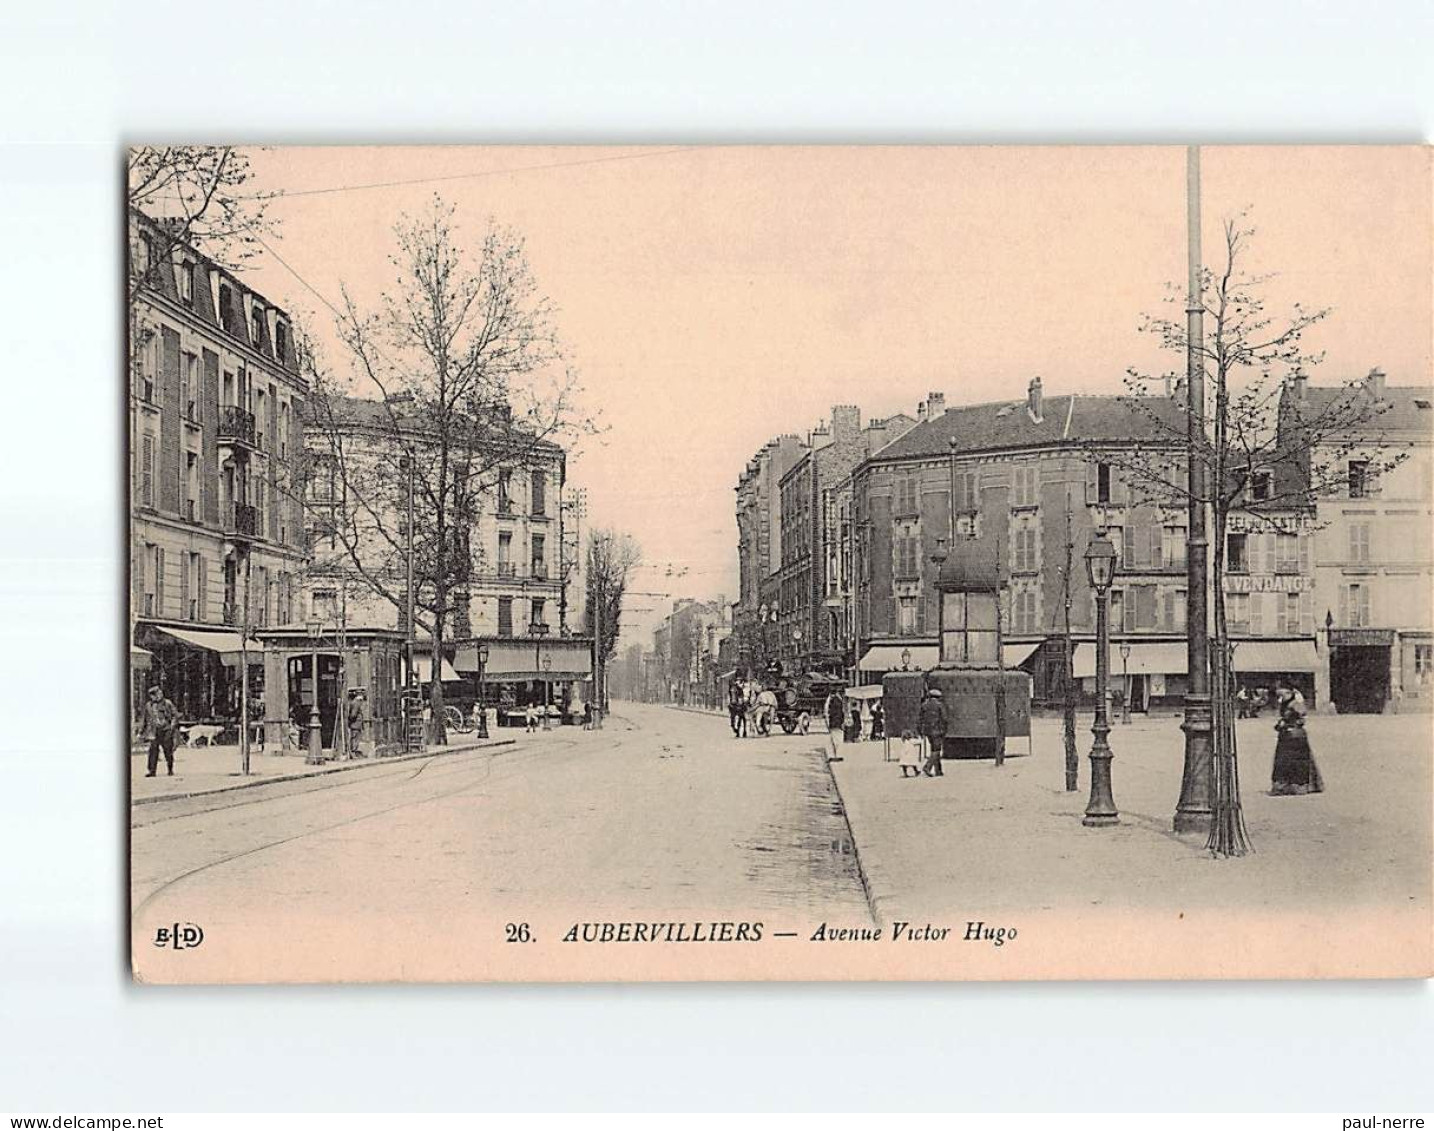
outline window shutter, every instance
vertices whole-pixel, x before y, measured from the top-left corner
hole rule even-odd
[[[1122,602],[1122,629],[1126,632],[1133,632],[1137,626],[1135,590],[1131,588],[1124,596]]]
[[[1125,475],[1112,465],[1110,472],[1110,491],[1112,504],[1121,505],[1128,503],[1129,497]]]
[[[895,597],[887,595],[883,600],[884,610],[883,617],[885,626],[884,631],[888,634],[897,634],[897,614]]]
[[[1338,611],[1339,623],[1342,627],[1351,625],[1350,614],[1349,585],[1341,585],[1339,588],[1339,613]]]
[[[1310,536],[1306,534],[1298,535],[1299,570],[1302,575],[1308,575],[1310,571]]]
[[[1138,565],[1136,550],[1136,533],[1134,525],[1128,524],[1123,528],[1122,563],[1128,569],[1134,569]]]
[[[182,567],[181,572],[180,601],[180,617],[185,620],[189,620],[190,578],[188,555],[182,555],[181,560]]]
[[[162,617],[164,613],[165,585],[165,556],[163,548],[156,546],[155,553],[155,614]]]
[[[1163,560],[1163,549],[1162,544],[1163,530],[1161,526],[1152,523],[1147,529],[1149,534],[1150,562],[1153,569],[1161,569]]]
[[[1164,610],[1162,627],[1167,630],[1173,630],[1175,626],[1175,603],[1174,592],[1167,590],[1164,595]]]
[[[138,616],[143,615],[143,597],[145,590],[145,558],[147,551],[146,545],[141,541],[133,548],[132,557],[133,615]]]
[[[1300,593],[1299,604],[1300,625],[1298,630],[1301,634],[1308,635],[1313,634],[1313,628],[1312,593],[1307,590]]]
[[[917,635],[924,635],[926,631],[927,617],[927,603],[924,596],[917,600],[915,623],[915,631]]]
[[[1087,505],[1093,505],[1099,503],[1098,490],[1098,465],[1094,462],[1087,462],[1085,469],[1085,501]]]

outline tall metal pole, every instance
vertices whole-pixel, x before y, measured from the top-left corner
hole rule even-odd
[[[403,457],[407,473],[406,569],[406,625],[407,629],[405,647],[405,685],[411,687],[414,682],[415,611],[414,572],[414,488],[415,462],[411,453]]]
[[[1187,566],[1187,655],[1188,689],[1184,702],[1185,748],[1181,792],[1173,822],[1174,832],[1208,834],[1211,815],[1212,712],[1210,695],[1207,593],[1208,531],[1206,513],[1208,478],[1203,451],[1205,440],[1204,406],[1203,305],[1201,270],[1200,191],[1199,147],[1187,148],[1187,209],[1188,233],[1187,350],[1188,543]]]
[[[1068,487],[1066,505],[1066,533],[1064,583],[1063,684],[1063,730],[1065,761],[1065,790],[1071,792],[1077,791],[1079,760],[1076,741],[1076,702],[1073,671],[1073,650],[1071,634],[1071,581],[1073,565],[1073,553],[1071,493]]]
[[[593,695],[595,700],[594,715],[594,726],[598,729],[602,729],[603,710],[604,702],[602,695],[602,618],[604,599],[604,588],[600,573],[589,580],[594,588],[594,643],[593,666]]]
[[[1089,757],[1091,765],[1091,793],[1082,823],[1089,827],[1107,827],[1120,823],[1113,798],[1111,780],[1112,753],[1107,740],[1110,729],[1107,712],[1109,643],[1107,611],[1109,596],[1108,587],[1103,586],[1097,589],[1097,648],[1096,667],[1097,698],[1092,733],[1095,740]]]
[[[249,682],[247,641],[249,633],[250,606],[251,552],[247,547],[244,552],[243,585],[243,596],[241,602],[240,687],[239,738],[241,761],[241,774],[247,776],[251,771],[251,758],[249,724]]]

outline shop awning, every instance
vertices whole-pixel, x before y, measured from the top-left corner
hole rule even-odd
[[[484,683],[544,680],[563,682],[590,677],[592,670],[591,645],[587,640],[545,639],[539,644],[534,641],[491,641],[486,644],[488,656],[484,671]],[[454,665],[460,672],[477,675],[478,669],[478,644],[460,644],[456,650]]]
[[[1006,644],[1002,646],[1002,663],[1005,668],[1014,668],[1018,667],[1033,655],[1041,646],[1041,642],[1027,643]]]
[[[151,664],[153,656],[151,652],[146,649],[132,645],[130,651],[130,665],[133,670],[147,669]]]
[[[939,657],[938,647],[934,644],[900,645],[883,644],[871,646],[862,657],[859,667],[862,672],[885,672],[902,670],[902,652],[909,651],[910,668],[914,671],[929,670],[937,665]],[[1040,642],[1002,645],[1002,664],[1007,668],[1016,668],[1041,647]]]
[[[938,660],[938,647],[934,644],[913,645],[893,644],[881,644],[870,647],[861,658],[859,669],[864,672],[878,672],[897,671],[902,669],[902,653],[908,651],[911,670],[925,670],[935,666]]]
[[[427,684],[431,679],[432,665],[430,656],[418,654],[414,656],[415,674],[420,684]],[[441,663],[441,677],[443,682],[457,681],[462,678],[446,658]]]
[[[864,701],[880,699],[883,695],[883,687],[879,684],[864,685],[847,688],[844,694],[847,699]]]
[[[1290,641],[1237,641],[1234,651],[1234,667],[1237,672],[1258,672],[1279,673],[1312,672],[1316,670],[1317,660],[1314,642],[1309,640]]]
[[[165,626],[155,626],[156,630],[188,645],[217,653],[225,665],[238,666],[243,643],[241,634],[226,630],[211,630],[183,629]],[[256,641],[251,641],[248,648],[251,655],[250,664],[262,663],[263,645]]]
[[[1182,642],[1130,642],[1129,660],[1122,660],[1119,643],[1113,643],[1109,650],[1109,672],[1113,678],[1126,673],[1133,675],[1184,675],[1187,670],[1187,644]],[[1073,675],[1077,678],[1093,677],[1096,673],[1096,647],[1089,643],[1081,643],[1076,646],[1072,662]]]

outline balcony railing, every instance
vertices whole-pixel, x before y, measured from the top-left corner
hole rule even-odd
[[[240,621],[240,609],[237,602],[225,602],[222,609],[223,623],[227,625],[234,626],[238,625]]]
[[[516,563],[510,562],[499,562],[497,565],[497,576],[501,578],[511,578],[516,576]]]
[[[548,577],[548,570],[546,562],[542,561],[534,561],[532,564],[532,571],[531,576],[537,580],[546,580]]]
[[[226,532],[233,537],[250,538],[258,537],[260,525],[258,507],[236,503],[226,517]]]
[[[221,406],[217,432],[218,440],[243,443],[251,447],[255,446],[255,415],[235,405]]]

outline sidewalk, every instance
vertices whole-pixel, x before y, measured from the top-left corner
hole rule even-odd
[[[472,734],[451,734],[448,746],[430,747],[425,754],[346,760],[329,759],[320,765],[306,764],[304,750],[293,749],[286,754],[253,749],[250,756],[250,775],[240,774],[240,754],[238,744],[196,748],[180,747],[175,750],[175,775],[168,776],[162,755],[156,777],[146,776],[147,757],[145,752],[130,755],[131,799],[133,803],[183,796],[191,796],[290,780],[320,774],[354,771],[410,759],[495,747],[511,746],[523,739],[539,741],[543,732],[528,736],[520,727],[490,731],[491,739],[481,742]]]
[[[896,764],[883,762],[883,743],[838,744],[832,771],[845,805],[874,912],[882,923],[962,910],[1150,909],[1245,906],[1305,908],[1428,904],[1429,896],[1431,758],[1427,716],[1316,716],[1308,729],[1327,792],[1303,797],[1271,797],[1268,792],[1275,735],[1268,720],[1242,720],[1238,734],[1243,806],[1255,854],[1237,859],[1211,859],[1200,836],[1176,837],[1170,829],[1184,762],[1179,717],[1142,718],[1111,728],[1114,794],[1121,817],[1117,827],[1090,829],[1080,824],[1089,792],[1090,717],[1078,721],[1079,790],[1065,793],[1063,743],[1059,719],[1035,719],[1030,757],[1024,739],[1013,740],[1006,763],[946,761],[944,778],[903,779]]]

